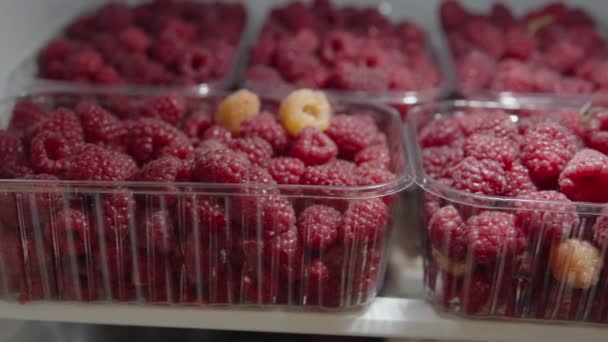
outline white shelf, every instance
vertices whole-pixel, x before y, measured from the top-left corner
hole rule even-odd
[[[534,324],[460,319],[452,316],[439,313],[423,301],[391,298],[380,298],[365,310],[343,313],[297,312],[218,308],[210,309],[176,307],[104,304],[48,303],[32,303],[24,305],[16,303],[0,303],[0,318],[7,319],[143,326],[249,331],[264,332],[364,336],[404,338],[417,338],[492,341],[500,340],[519,341],[596,341],[608,339],[608,329],[594,327],[567,325]]]

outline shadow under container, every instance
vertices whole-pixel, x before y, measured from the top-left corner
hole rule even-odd
[[[470,318],[481,318],[553,322],[608,323],[608,297],[606,291],[608,284],[607,248],[593,238],[594,225],[608,222],[608,212],[605,205],[593,203],[551,201],[480,195],[458,190],[427,174],[422,165],[422,149],[417,131],[433,120],[476,111],[502,111],[510,115],[510,120],[516,123],[526,115],[544,115],[561,110],[576,111],[580,109],[577,102],[516,104],[510,106],[495,102],[458,100],[441,102],[417,107],[412,113],[407,127],[408,143],[416,180],[421,190],[424,221],[421,229],[424,263],[424,286],[427,299],[442,310]],[[469,236],[471,230],[468,225],[471,217],[495,218],[501,224],[523,223],[512,227],[523,233],[516,239],[498,239],[490,232],[486,238],[497,247],[482,258],[482,254],[473,252]],[[440,210],[445,215],[443,223],[456,227],[462,222],[466,243],[464,253],[456,253],[454,249],[458,242],[448,234],[441,239],[431,237],[431,223]]]
[[[27,302],[42,300],[115,303],[120,302],[208,306],[212,305],[265,307],[278,306],[288,309],[346,310],[371,303],[381,289],[388,257],[388,241],[394,221],[398,193],[414,183],[406,158],[400,116],[392,109],[370,104],[349,104],[333,108],[344,114],[368,113],[386,136],[392,159],[391,168],[396,176],[391,182],[371,186],[341,187],[282,185],[89,181],[0,180],[0,245],[0,292],[3,300]],[[367,215],[370,206],[379,214],[367,219],[365,227],[351,224],[350,238],[326,247],[314,247],[309,238],[295,227],[288,227],[288,231],[277,235],[281,221],[269,219],[271,207],[282,214],[292,211],[297,215],[312,205],[330,206],[343,213]],[[146,95],[86,94],[56,94],[7,99],[1,102],[3,128],[16,102],[28,100],[47,108],[70,107],[82,100],[93,100],[107,108],[113,108],[113,101],[129,99],[135,102],[146,99]],[[214,107],[223,96],[215,95],[203,98],[189,98],[189,108],[195,111],[206,106]],[[265,102],[263,107],[271,112],[276,109],[276,104]],[[107,201],[117,204],[120,210],[107,210]],[[124,230],[111,229],[117,221],[123,222]]]

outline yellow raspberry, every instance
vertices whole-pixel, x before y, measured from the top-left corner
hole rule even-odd
[[[323,131],[329,127],[331,116],[331,106],[327,98],[323,92],[306,89],[302,89],[293,92],[282,101],[279,111],[279,119],[284,127],[290,135],[295,136],[303,129],[309,127],[313,127]]]
[[[241,123],[252,117],[257,115],[260,111],[261,105],[259,97],[250,91],[246,90],[240,90],[224,98],[218,107],[215,117],[216,122],[227,129],[234,134],[239,134]]]
[[[597,284],[601,270],[603,266],[603,262],[600,251],[589,242],[575,239],[570,239],[563,242],[554,244],[552,247],[550,257],[550,267],[554,277],[559,281],[567,285],[572,288],[587,289]]]
[[[433,248],[432,253],[434,259],[440,269],[453,275],[458,277],[464,275],[467,271],[467,265],[465,261],[455,261],[451,260],[437,249]]]

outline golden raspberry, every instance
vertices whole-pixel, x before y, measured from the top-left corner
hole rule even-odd
[[[235,134],[239,133],[241,123],[252,117],[256,116],[260,111],[261,105],[259,97],[250,91],[246,90],[240,90],[224,98],[218,107],[215,117],[216,122],[227,129],[232,133]]]
[[[284,127],[290,135],[295,136],[303,129],[309,127],[313,127],[318,129],[323,132],[329,127],[331,115],[331,106],[327,98],[323,92],[306,89],[301,89],[293,92],[282,101],[279,111],[279,119]]]
[[[601,270],[603,266],[603,262],[600,251],[589,242],[575,239],[570,239],[563,242],[557,243],[552,246],[550,257],[550,267],[554,277],[559,281],[567,285],[572,288],[587,289],[597,284]]]
[[[467,271],[467,266],[466,261],[455,261],[451,260],[440,252],[438,249],[432,248],[432,254],[434,259],[439,268],[446,272],[458,277],[459,276],[463,276]]]

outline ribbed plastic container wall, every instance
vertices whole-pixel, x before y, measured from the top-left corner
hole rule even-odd
[[[473,111],[490,113],[497,110],[506,111],[514,123],[527,116],[544,115],[562,110],[578,111],[576,104],[567,102],[541,105],[537,103],[526,106],[519,104],[508,106],[496,102],[466,101],[462,100],[419,106],[411,114],[408,126],[408,139],[416,180],[421,189],[424,206],[424,223],[422,227],[424,262],[424,282],[427,299],[443,310],[472,318],[493,318],[513,320],[530,320],[608,323],[608,298],[605,293],[608,282],[608,267],[605,261],[607,247],[594,238],[594,226],[608,219],[605,204],[524,199],[478,195],[458,190],[428,175],[422,167],[422,148],[419,142],[419,130],[434,119],[460,115]],[[521,220],[514,225],[523,232],[522,240],[496,239],[491,230],[480,244],[489,242],[488,255],[473,249],[470,225],[471,217],[481,218],[503,218],[491,224],[509,224],[510,220]],[[456,242],[449,234],[440,239],[431,236],[431,224],[438,224],[440,209],[447,221],[440,221],[456,229],[462,219],[466,246],[461,258],[454,257]]]
[[[187,305],[222,305],[279,306],[295,308],[347,309],[370,303],[381,288],[388,255],[387,249],[398,193],[413,183],[407,162],[399,115],[391,109],[369,104],[335,105],[334,110],[348,114],[369,113],[387,136],[392,159],[391,168],[397,176],[389,183],[359,187],[333,187],[287,185],[127,182],[0,180],[1,241],[0,258],[1,295],[5,300],[26,302],[42,300],[49,301],[124,302]],[[271,224],[263,205],[270,201],[284,202],[284,212],[291,206],[297,215],[310,206],[321,204],[333,207],[341,213],[367,217],[365,228],[353,226],[348,239],[326,248],[313,247],[309,238],[294,226],[279,238],[272,236],[276,227]],[[70,107],[83,98],[94,99],[109,108],[118,101],[138,101],[145,96],[51,94],[31,96],[25,99],[53,108],[60,106]],[[189,106],[192,110],[214,107],[220,97],[190,98]],[[2,101],[3,124],[5,128],[15,102],[23,98]],[[107,225],[121,220],[128,225],[127,234],[120,236]],[[119,210],[108,210],[104,203],[109,200],[118,203]],[[267,101],[265,108],[272,110],[276,104]],[[370,207],[374,208],[374,214],[368,217]]]

